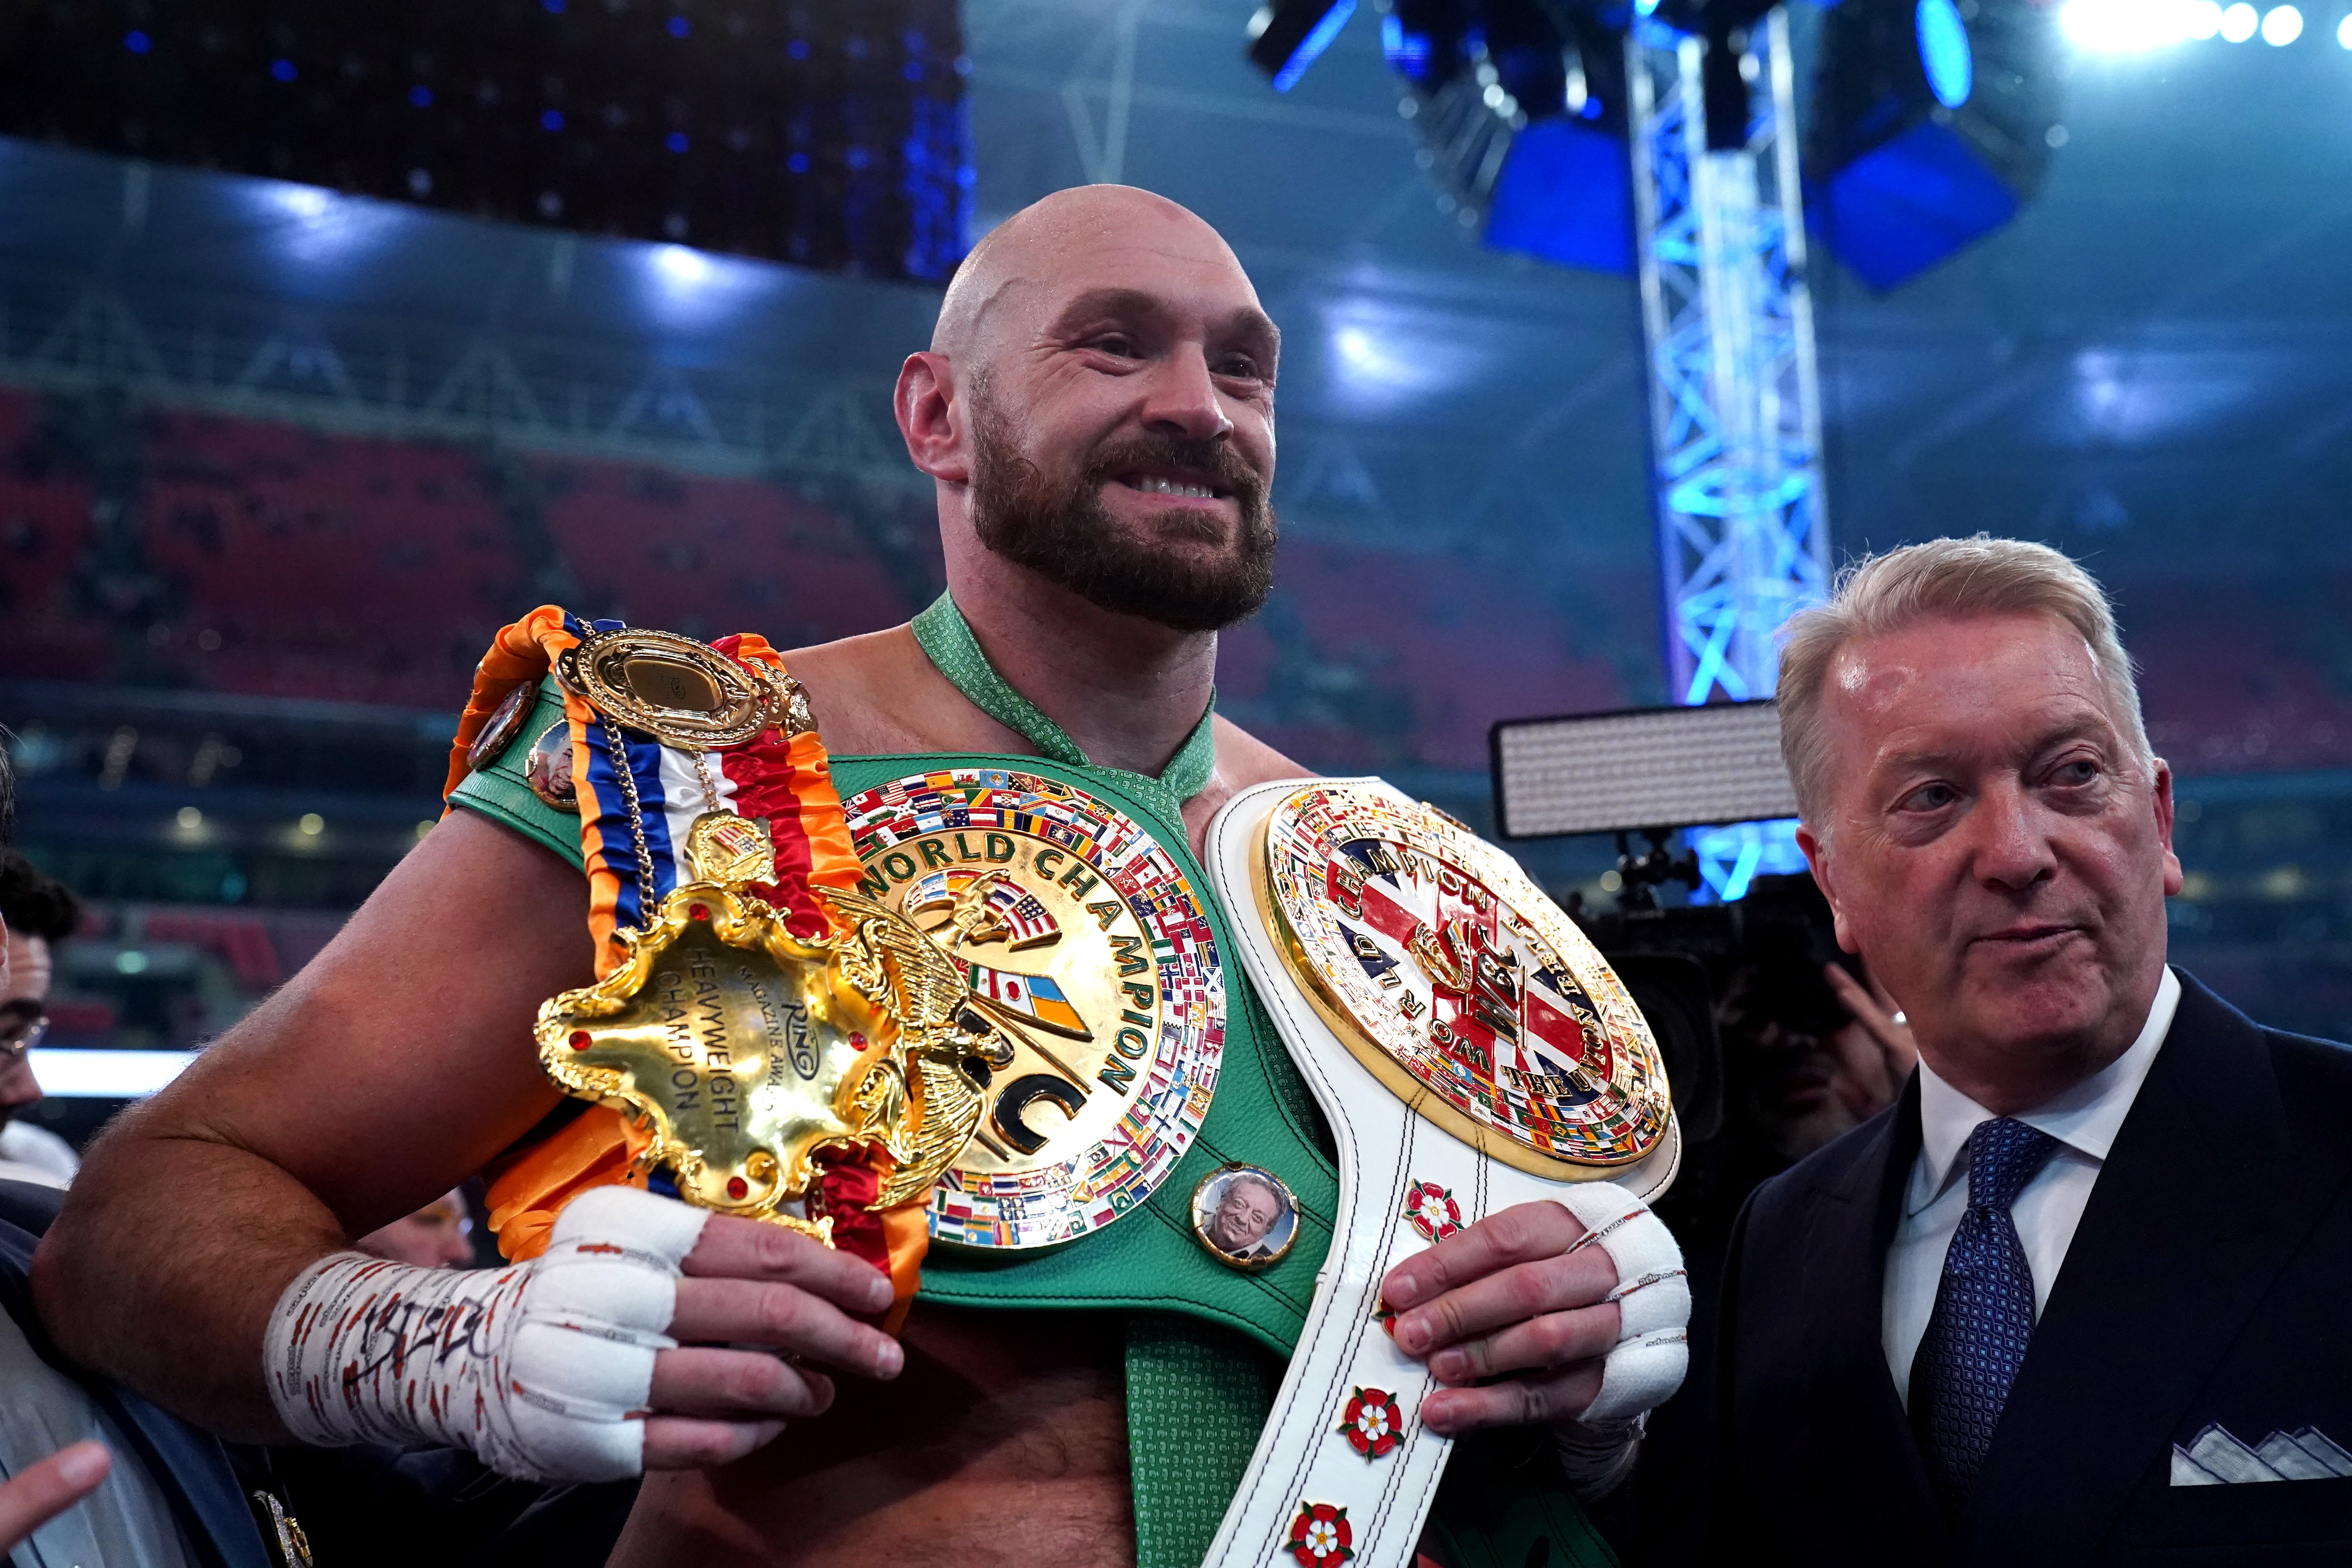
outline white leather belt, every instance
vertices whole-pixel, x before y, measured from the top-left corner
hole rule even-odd
[[[1291,1559],[1290,1544],[1306,1530],[1328,1542],[1342,1510],[1354,1568],[1392,1568],[1411,1563],[1452,1442],[1422,1427],[1415,1415],[1433,1385],[1424,1365],[1396,1349],[1381,1321],[1380,1283],[1391,1268],[1448,1233],[1515,1204],[1558,1196],[1582,1179],[1607,1178],[1646,1200],[1672,1183],[1682,1147],[1658,1071],[1654,1112],[1664,1121],[1636,1163],[1573,1167],[1510,1145],[1428,1087],[1365,1059],[1362,1030],[1352,1050],[1334,1025],[1348,1026],[1347,998],[1327,985],[1311,996],[1279,944],[1315,948],[1318,937],[1280,916],[1285,857],[1318,821],[1329,839],[1355,830],[1330,826],[1349,811],[1438,819],[1376,779],[1274,783],[1242,792],[1221,811],[1207,831],[1205,869],[1223,899],[1244,967],[1331,1127],[1339,1171],[1333,1240],[1298,1346],[1249,1468],[1206,1559],[1206,1568],[1251,1568]],[[1391,1006],[1407,1046],[1439,1034],[1472,1057],[1491,1049],[1496,1079],[1548,1089],[1580,1071],[1528,1027],[1524,1044],[1436,1029],[1439,1014],[1486,1006],[1515,968],[1497,952],[1486,1001],[1467,991],[1432,995],[1412,956],[1474,989],[1476,933],[1448,932],[1438,914],[1474,906],[1431,901],[1448,867],[1397,850],[1361,847],[1330,871],[1338,904],[1361,912],[1322,931],[1324,950],[1339,935],[1364,973],[1360,1007]],[[1557,1028],[1556,1003],[1590,1006],[1612,1026],[1632,1005],[1601,968],[1606,984],[1568,998],[1521,963],[1522,1016]],[[1539,930],[1563,916],[1507,859],[1453,826],[1463,858],[1493,857],[1508,868],[1498,904],[1540,902]],[[1654,1047],[1634,1012],[1639,1041],[1655,1069]],[[1292,852],[1288,870],[1295,894],[1305,858]],[[1319,790],[1322,804],[1301,812],[1300,797]],[[1549,1163],[1557,1174],[1517,1167]],[[1360,869],[1367,886],[1346,886]]]

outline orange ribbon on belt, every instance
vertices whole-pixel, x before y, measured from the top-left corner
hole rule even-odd
[[[814,731],[790,735],[772,726],[726,754],[737,813],[767,821],[775,852],[775,881],[751,888],[805,936],[825,928],[829,919],[814,888],[852,889],[860,876],[823,742]],[[604,1184],[648,1185],[650,1133],[609,1107],[594,1105],[547,1135],[506,1152],[488,1167],[490,1223],[504,1256],[520,1261],[544,1251],[557,1213],[574,1194]],[[865,1258],[890,1276],[897,1295],[886,1325],[896,1331],[917,1289],[929,1231],[920,1205],[876,1213],[867,1207],[891,1167],[887,1152],[869,1147],[861,1157],[826,1160],[811,1204],[811,1215],[830,1215],[835,1247]],[[446,795],[471,772],[469,752],[500,709],[519,690],[538,686],[559,657],[596,629],[549,605],[501,630],[482,660],[455,740]],[[599,822],[611,819],[587,764],[590,726],[604,722],[588,700],[566,689],[563,704],[574,758],[572,778],[583,825],[583,857],[590,884],[590,924],[600,980],[624,960],[623,949],[613,939],[625,880],[636,878],[634,843],[611,841]],[[711,647],[747,668],[784,675],[781,655],[755,633],[718,639]]]

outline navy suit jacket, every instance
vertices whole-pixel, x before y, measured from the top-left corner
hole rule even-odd
[[[2047,1301],[1966,1510],[1954,1526],[1940,1517],[1881,1345],[1885,1263],[1921,1136],[1916,1075],[1896,1105],[1757,1190],[1734,1227],[1717,1340],[1713,1560],[1725,1563],[2275,1565],[2352,1562],[2352,1478],[2178,1488],[2169,1485],[2171,1451],[2215,1422],[2249,1445],[2311,1426],[2352,1448],[2352,1048],[2258,1026],[2186,974],[2175,1023],[2111,1149]]]

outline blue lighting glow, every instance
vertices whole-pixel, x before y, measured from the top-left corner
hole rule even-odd
[[[542,111],[540,121],[543,129],[549,132],[559,132],[563,129],[565,119],[562,111],[554,109],[549,109]]]
[[[708,280],[711,273],[711,263],[705,255],[688,247],[674,244],[659,246],[653,252],[654,264],[663,276],[673,283],[684,287],[693,287]]]
[[[268,67],[269,75],[275,79],[282,83],[289,83],[296,79],[298,74],[296,65],[289,59],[281,58],[273,60]]]
[[[541,0],[542,8],[550,14],[562,15],[566,9],[566,0]]]
[[[796,174],[805,174],[810,167],[810,159],[805,153],[795,152],[789,156],[786,162],[788,172]]]
[[[152,38],[146,32],[134,29],[126,34],[123,46],[131,53],[144,55],[150,52],[152,47]]]
[[[1972,50],[1965,24],[1953,0],[1917,0],[1915,16],[1917,47],[1927,82],[1937,101],[1947,109],[1957,109],[1967,101],[1974,88]]]
[[[679,131],[673,131],[665,137],[665,144],[671,153],[682,154],[688,150],[689,139],[686,132]]]
[[[1633,272],[1632,185],[1622,140],[1562,119],[1544,119],[1528,125],[1515,141],[1497,177],[1488,206],[1484,239],[1489,248],[1528,254],[1564,265],[1623,275]],[[1588,97],[1580,111],[1591,117],[1601,112],[1600,100]]]
[[[1392,13],[1384,16],[1381,23],[1383,53],[1390,67],[1416,83],[1423,79],[1429,68],[1432,53],[1432,41],[1426,35],[1406,31],[1402,19]]]
[[[1318,22],[1273,77],[1272,86],[1277,92],[1288,91],[1328,47],[1353,15],[1357,0],[1339,0]]]
[[[1694,902],[1734,902],[1747,895],[1756,876],[1798,873],[1809,869],[1794,837],[1798,819],[1789,818],[1691,830],[1686,837],[1699,862],[1705,890],[1694,896]]]
[[[671,37],[683,39],[688,36],[690,29],[688,19],[681,16],[673,16],[667,21],[667,30]]]
[[[419,85],[411,88],[408,94],[408,100],[413,106],[419,108],[430,108],[435,100],[435,95],[429,88]]]
[[[793,38],[788,44],[786,49],[787,58],[794,61],[804,61],[809,58],[810,47],[807,41],[802,38]]]

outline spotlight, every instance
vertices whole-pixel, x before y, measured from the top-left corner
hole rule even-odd
[[[305,813],[299,818],[297,826],[300,834],[307,837],[316,837],[323,832],[325,825],[323,817],[318,813]]]
[[[2253,37],[2259,26],[2258,14],[2253,6],[2242,0],[2225,7],[2221,15],[2219,30],[2221,37],[2229,43],[2243,43]]]
[[[1843,5],[1824,14],[1808,162],[1819,183],[1809,202],[1830,248],[1873,289],[1888,289],[2004,225],[2039,191],[2058,121],[2055,21],[2032,0],[1980,0],[1967,20],[1952,0],[1919,0],[1914,8]],[[2133,0],[2071,0],[2069,17],[2081,6],[2130,5]]]
[[[2147,5],[2140,0],[2068,0],[2059,12],[2061,27],[2077,47],[2095,53],[2137,53],[2176,43],[2190,35],[2192,6],[2167,0]]]
[[[2184,11],[2183,29],[2186,37],[2198,40],[2209,40],[2219,35],[2221,26],[2222,8],[2218,0],[2190,0]]]
[[[2305,21],[2301,12],[2293,5],[2282,5],[2272,9],[2263,17],[2260,32],[2264,41],[2274,47],[2284,47],[2294,42],[2303,33]]]
[[[2352,50],[2352,15],[2347,15],[2338,25],[2336,36],[2340,46],[2347,50]]]
[[[1330,44],[1354,13],[1356,0],[1271,0],[1258,10],[1249,25],[1246,58],[1271,79],[1275,90],[1286,92]]]
[[[680,286],[691,287],[708,280],[711,268],[709,259],[699,252],[685,246],[672,244],[657,247],[654,253],[654,263],[666,279]]]
[[[1974,79],[1973,55],[1964,22],[1953,0],[1917,0],[1915,15],[1915,28],[1922,67],[1933,95],[1946,109],[1958,109],[1970,97]]]
[[[1631,183],[1625,146],[1624,44],[1588,7],[1555,5],[1548,0],[1392,0],[1382,27],[1383,52],[1407,89],[1400,109],[1413,123],[1423,143],[1421,161],[1440,190],[1440,207],[1465,228],[1481,228],[1486,245],[1568,265],[1629,275],[1633,269]]]

